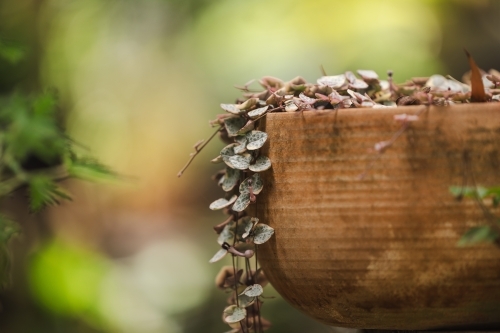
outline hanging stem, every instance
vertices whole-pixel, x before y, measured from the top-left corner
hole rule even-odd
[[[199,141],[199,142],[194,145],[195,152],[191,153],[188,161],[184,167],[178,172],[177,177],[181,177],[182,175],[189,166],[194,159],[198,154],[213,138],[222,128],[222,126],[220,126],[206,141],[204,140]]]

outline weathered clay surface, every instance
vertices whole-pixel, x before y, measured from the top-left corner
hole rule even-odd
[[[456,201],[447,189],[453,185],[472,184],[473,179],[482,186],[500,185],[500,102],[480,105],[464,105],[451,108],[430,108],[367,170],[367,166],[377,157],[372,150],[375,143],[389,139],[400,126],[392,119],[395,114],[419,112],[423,106],[392,109],[355,109],[337,111],[269,114],[261,127],[270,135],[262,153],[271,158],[273,168],[262,174],[265,186],[254,208],[260,220],[275,228],[275,237],[259,248],[259,260],[271,282],[278,292],[295,307],[324,323],[346,327],[390,329],[425,329],[500,322],[500,248],[493,245],[482,245],[465,248],[456,248],[457,239],[470,227],[484,223],[484,215],[473,200]],[[363,180],[358,176],[367,171]]]

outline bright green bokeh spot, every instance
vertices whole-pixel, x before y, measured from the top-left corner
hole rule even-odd
[[[92,322],[99,321],[97,305],[102,280],[109,270],[107,261],[94,252],[58,241],[54,241],[40,249],[31,263],[30,272],[30,283],[34,294],[41,304],[50,311],[62,315],[82,317]]]

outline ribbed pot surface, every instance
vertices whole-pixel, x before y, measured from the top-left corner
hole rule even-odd
[[[489,244],[460,248],[456,246],[458,240],[470,227],[487,223],[485,215],[473,199],[456,200],[450,193],[449,187],[475,184],[485,186],[500,185],[500,103],[427,109],[386,152],[379,156],[372,150],[375,143],[389,139],[401,126],[392,118],[396,114],[417,114],[424,106],[389,109],[354,109],[334,111],[307,111],[303,113],[270,113],[260,128],[268,132],[268,142],[261,153],[271,158],[273,168],[263,173],[264,189],[253,208],[260,219],[275,229],[275,236],[259,248],[259,260],[273,286],[291,304],[319,321],[336,326],[387,329],[425,329],[471,325],[500,323],[500,248]],[[492,211],[499,216],[500,210]]]

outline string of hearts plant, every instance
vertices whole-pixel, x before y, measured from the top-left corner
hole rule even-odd
[[[263,287],[268,283],[258,263],[258,246],[269,240],[274,235],[274,230],[256,217],[248,215],[247,207],[258,203],[257,195],[265,188],[260,174],[271,168],[272,163],[268,157],[261,155],[260,149],[266,142],[268,135],[259,129],[259,120],[272,112],[297,112],[354,108],[383,108],[410,105],[437,105],[444,106],[475,101],[500,101],[500,73],[494,70],[481,74],[469,56],[472,70],[471,81],[486,85],[487,92],[473,83],[472,87],[453,78],[434,75],[428,78],[415,78],[397,86],[390,71],[386,80],[382,79],[372,70],[357,70],[360,79],[352,72],[331,76],[325,74],[314,83],[309,83],[299,76],[287,82],[273,77],[265,77],[258,81],[263,89],[253,91],[249,87],[252,81],[239,88],[243,93],[243,98],[237,100],[235,104],[221,104],[220,107],[227,113],[217,115],[209,124],[217,129],[208,140],[196,143],[188,161],[179,173],[179,178],[198,154],[217,134],[227,144],[211,162],[225,164],[225,168],[213,176],[226,195],[210,204],[210,210],[222,210],[226,216],[223,222],[214,227],[220,248],[209,262],[213,263],[219,261],[229,253],[232,258],[232,266],[223,267],[216,278],[217,288],[230,291],[229,306],[223,310],[223,321],[231,327],[231,332],[262,332],[270,327],[270,322],[261,316]],[[387,141],[379,142],[374,145],[374,152],[379,156],[389,148],[428,107],[424,107],[414,115],[401,114],[394,117],[401,125],[400,129]]]

